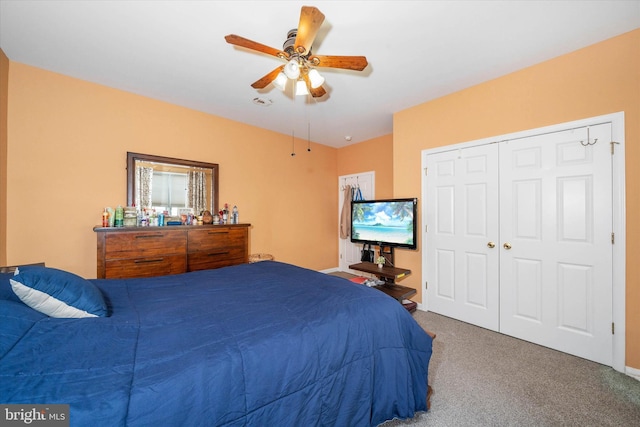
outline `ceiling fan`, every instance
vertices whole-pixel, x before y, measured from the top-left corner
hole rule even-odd
[[[296,85],[296,95],[305,95],[309,93],[315,98],[324,96],[326,92],[322,86],[324,79],[314,67],[322,67],[335,68],[362,71],[368,64],[365,56],[338,56],[316,55],[312,53],[312,45],[317,33],[325,18],[324,14],[314,7],[302,6],[298,28],[289,31],[282,50],[276,49],[234,34],[225,36],[225,40],[230,44],[250,49],[283,59],[287,62],[273,70],[255,82],[251,86],[256,89],[261,89],[272,83],[283,90],[288,80],[294,81]]]

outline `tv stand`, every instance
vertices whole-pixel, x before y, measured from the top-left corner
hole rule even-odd
[[[384,265],[380,267],[376,264],[369,262],[361,262],[361,263],[350,265],[349,268],[355,270],[373,274],[385,282],[386,283],[373,287],[394,298],[402,304],[404,300],[416,294],[416,289],[398,285],[395,282],[411,274],[411,270],[388,266]],[[413,305],[409,311],[415,311],[415,305]]]
[[[372,274],[389,283],[394,284],[396,280],[400,280],[406,276],[411,275],[411,270],[393,267],[384,265],[381,267],[374,263],[368,262],[361,262],[361,263],[350,265],[349,268],[355,270]]]

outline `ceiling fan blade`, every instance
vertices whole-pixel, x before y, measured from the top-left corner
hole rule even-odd
[[[367,58],[363,56],[336,56],[314,55],[309,58],[309,60],[314,66],[321,67],[326,67],[346,69],[361,71],[368,66]]]
[[[312,96],[312,97],[317,98],[324,96],[326,94],[326,90],[321,86],[317,87],[319,88],[315,88],[315,89],[310,87],[309,89]]]
[[[281,65],[264,76],[260,79],[253,83],[251,86],[256,89],[261,89],[265,87],[273,81],[275,80],[278,75],[283,69],[285,65]]]
[[[282,51],[262,44],[245,38],[234,34],[229,35],[225,36],[225,40],[230,44],[246,48],[270,55],[278,57],[285,59],[288,59],[288,55]]]
[[[314,7],[306,6],[302,6],[301,13],[295,43],[295,51],[302,55],[307,55],[310,50],[317,33],[325,18],[324,14]]]
[[[320,84],[320,86],[316,88],[312,88],[308,74],[303,74],[302,76],[306,83],[308,89],[313,98],[318,98],[323,96],[326,94],[326,90]]]

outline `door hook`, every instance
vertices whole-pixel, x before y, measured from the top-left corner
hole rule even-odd
[[[587,138],[586,142],[584,141],[580,141],[581,145],[585,146],[594,145],[596,144],[598,139],[596,137],[593,142],[594,143],[591,143],[590,136],[590,129],[587,125]]]

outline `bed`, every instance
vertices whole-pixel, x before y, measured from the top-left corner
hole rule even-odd
[[[138,426],[161,425],[253,426],[258,425],[303,426],[373,426],[394,418],[406,419],[427,408],[427,375],[433,340],[398,302],[379,291],[335,277],[280,262],[268,261],[170,276],[136,279],[87,280],[76,277],[87,288],[95,288],[104,300],[106,314],[80,318],[54,318],[26,305],[11,287],[12,274],[0,274],[0,403],[41,404],[70,404],[70,425]],[[22,277],[31,269],[33,277],[56,270],[43,267],[19,269]]]

